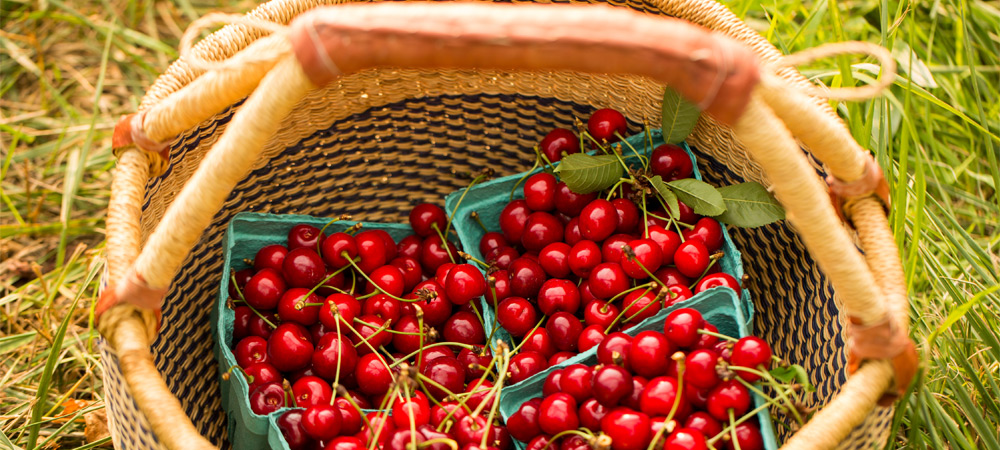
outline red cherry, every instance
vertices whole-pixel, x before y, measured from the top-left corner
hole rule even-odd
[[[509,246],[502,233],[498,232],[487,232],[480,238],[479,249],[481,254],[483,255],[487,254],[490,250]]]
[[[667,376],[655,377],[649,381],[640,398],[640,409],[644,412],[651,415],[661,415],[665,416],[669,414],[673,406],[678,395],[682,395],[678,408],[673,417],[677,420],[683,420],[689,412],[690,407],[686,402],[683,395],[679,392],[678,379]]]
[[[596,300],[587,304],[584,309],[584,320],[587,325],[597,325],[605,329],[610,326],[617,317],[620,311],[616,306],[601,300]]]
[[[379,331],[386,324],[386,319],[373,315],[364,315],[356,319],[363,323],[354,326],[358,333],[350,337],[357,344],[356,348],[359,355],[363,355],[373,352],[372,348],[376,349],[391,342],[392,335],[384,330]],[[366,339],[367,344],[361,342]]]
[[[749,410],[750,404],[750,397],[749,392],[746,387],[734,380],[720,382],[709,394],[707,402],[707,408],[709,413],[715,418],[721,421],[728,421],[730,416],[728,414],[731,409],[736,417],[741,417]]]
[[[517,250],[511,247],[503,247],[501,248],[495,249],[484,255],[488,262],[493,262],[500,270],[508,270],[512,262],[520,257],[520,255]]]
[[[582,436],[578,435],[570,435],[563,439],[559,447],[559,450],[592,450],[590,445],[588,443]]]
[[[243,292],[245,299],[249,305],[259,310],[268,310],[276,308],[287,287],[286,283],[281,273],[271,268],[265,268],[254,274],[244,287]]]
[[[605,143],[612,143],[617,141],[627,134],[627,125],[625,117],[619,112],[613,109],[599,109],[593,113],[587,123],[588,131],[591,136],[598,142]]]
[[[489,275],[487,280],[488,286],[492,286],[492,289],[487,289],[486,298],[490,303],[495,303],[503,300],[511,296],[510,278],[506,270],[497,270]]]
[[[514,200],[507,204],[501,212],[498,219],[501,230],[505,238],[508,243],[519,243],[520,241],[531,210],[528,206],[525,200]]]
[[[523,188],[525,202],[529,209],[536,211],[550,211],[555,209],[555,197],[557,180],[553,174],[543,172],[539,172],[529,177],[525,182]]]
[[[561,160],[564,154],[571,154],[580,152],[580,142],[578,137],[571,131],[566,129],[556,128],[549,132],[541,141],[539,145],[539,149],[550,162],[554,163]],[[525,438],[521,440],[527,441]]]
[[[444,210],[436,205],[428,203],[422,203],[415,206],[411,211],[409,215],[409,222],[416,235],[425,238],[432,235],[436,235],[434,228],[435,225],[439,231],[444,232],[447,222],[447,216]]]
[[[684,237],[686,239],[699,239],[704,243],[710,252],[715,252],[722,248],[724,240],[722,226],[715,218],[705,217],[700,219],[695,223],[694,228],[689,231]]]
[[[597,351],[598,361],[602,364],[609,365],[613,364],[618,365],[626,369],[630,369],[629,358],[633,337],[619,331],[608,335],[599,345]]]
[[[396,425],[397,428],[388,439],[388,444],[383,447],[386,450],[412,450],[418,448],[417,446],[423,443],[424,439],[423,435],[414,429],[412,431],[408,425],[404,428]]]
[[[319,311],[319,320],[327,329],[335,330],[337,326],[335,311],[341,316],[341,328],[345,327],[345,324],[352,324],[354,318],[361,313],[361,305],[352,295],[336,293],[327,297]]]
[[[668,294],[664,300],[664,307],[668,307],[672,305],[692,298],[694,294],[684,285],[678,284],[667,286]]]
[[[237,306],[234,310],[234,324],[233,337],[234,341],[238,341],[245,337],[252,335],[250,328],[250,324],[255,315],[248,306]]]
[[[721,272],[707,275],[700,280],[695,287],[695,293],[699,293],[706,290],[720,286],[729,288],[734,290],[737,296],[741,296],[741,289],[737,280],[732,276],[726,273]]]
[[[421,345],[426,345],[430,343],[429,337],[421,332],[418,319],[412,315],[407,315],[401,317],[395,324],[392,329],[399,334],[393,334],[392,341],[392,345],[396,351],[406,354],[412,353],[420,349]]]
[[[758,337],[754,336],[749,336],[741,338],[733,347],[730,361],[732,365],[766,371],[770,368],[771,364],[772,352],[770,346],[764,341]],[[749,382],[756,382],[760,377],[755,374],[739,370],[735,370],[738,376]],[[763,365],[763,369],[758,367]]]
[[[522,404],[519,408],[507,421],[507,427],[512,437],[520,441],[525,442],[541,434],[541,430],[538,420],[538,414],[541,403],[541,398],[534,398]]]
[[[578,339],[578,352],[584,352],[599,345],[605,338],[604,328],[607,328],[599,325],[589,325],[583,329]]]
[[[385,394],[389,389],[393,380],[392,373],[390,369],[377,353],[369,353],[360,357],[354,372],[360,390],[365,394],[371,396],[376,396]]]
[[[619,263],[611,262],[607,262],[600,264],[593,269],[588,277],[588,281],[591,292],[596,298],[604,300],[609,299],[619,294],[629,288],[629,278]]]
[[[359,433],[359,435],[368,441],[368,444],[374,444],[373,446],[377,448],[382,448],[386,447],[391,437],[396,430],[393,421],[385,414],[378,412],[370,412],[366,414],[370,426],[364,425]]]
[[[333,380],[339,371],[340,373],[353,372],[358,362],[357,352],[352,344],[346,339],[336,333],[328,333],[320,338],[311,357],[312,366],[317,375],[328,380]]]
[[[522,236],[521,242],[525,249],[532,251],[537,251],[552,243],[562,241],[564,230],[564,225],[554,216],[546,212],[539,211],[531,214],[528,218]]]
[[[575,429],[579,427],[579,419],[577,413],[578,406],[576,400],[568,394],[564,393],[556,393],[543,399],[538,412],[539,425],[543,432],[553,435],[563,431]]]
[[[259,272],[263,269],[268,268],[280,272],[282,269],[283,262],[288,252],[287,248],[279,244],[272,244],[261,248],[256,254],[253,262],[254,270]]]
[[[610,410],[595,399],[593,398],[588,398],[582,402],[578,410],[578,416],[582,427],[592,430],[600,430],[600,422],[603,418]]]
[[[615,231],[617,233],[629,234],[635,232],[638,227],[640,219],[639,211],[635,203],[630,200],[623,198],[618,198],[611,201],[612,204],[617,211],[618,221]]]
[[[420,261],[426,273],[433,273],[443,264],[451,262],[451,257],[458,257],[457,249],[454,244],[449,241],[446,248],[442,243],[441,238],[435,235],[426,237],[421,245]]]
[[[406,282],[403,274],[399,267],[392,265],[384,265],[373,270],[369,276],[374,283],[374,286],[370,281],[367,285],[366,292],[369,293],[373,292],[376,285],[380,292],[386,293],[392,296],[399,297],[403,295]]]
[[[707,450],[707,446],[706,439],[702,432],[698,430],[689,428],[682,428],[675,431],[668,436],[664,442],[664,450]]]
[[[546,359],[555,354],[557,350],[550,336],[545,328],[541,327],[533,330],[525,337],[522,347],[522,351],[534,351],[540,353]]]
[[[304,376],[295,381],[292,386],[292,390],[295,400],[297,406],[303,407],[307,407],[315,405],[328,405],[333,396],[331,385],[321,378],[314,376]]]
[[[536,261],[522,257],[512,262],[508,271],[510,277],[511,291],[513,295],[526,298],[534,298],[538,293],[546,277],[544,269]]]
[[[366,447],[365,443],[360,439],[354,436],[342,435],[328,442],[322,450],[364,450]]]
[[[409,292],[423,279],[422,267],[419,261],[415,258],[407,256],[400,256],[390,261],[389,264],[398,268],[403,276],[404,286],[403,292]]]
[[[669,340],[676,345],[683,348],[687,348],[695,344],[698,340],[699,336],[698,329],[702,328],[705,322],[701,314],[696,310],[689,308],[681,308],[670,313],[665,320],[664,327],[664,333]]]
[[[634,239],[633,235],[619,233],[621,234],[615,234],[605,239],[601,246],[601,251],[603,262],[620,262],[623,255],[622,248]]]
[[[610,201],[600,198],[598,198],[586,205],[581,212],[579,218],[580,233],[586,239],[594,241],[601,241],[613,234],[618,225],[618,213],[614,206]]]
[[[457,358],[449,356],[441,356],[426,363],[420,371],[425,376],[437,384],[427,383],[428,394],[432,397],[440,401],[453,394],[462,393],[465,386],[465,369]]]
[[[679,201],[679,212],[680,212],[678,220],[686,224],[693,225],[701,216],[697,215],[692,208],[683,202],[684,201]]]
[[[567,278],[572,272],[569,264],[570,254],[572,248],[567,244],[563,242],[554,242],[544,247],[539,253],[539,263],[550,277],[555,278]]]
[[[461,311],[453,314],[445,323],[443,329],[443,334],[446,341],[463,343],[473,345],[483,345],[486,338],[484,328],[482,324],[476,316],[472,313]]]
[[[736,426],[735,431],[740,450],[764,450],[763,437],[758,427],[754,424],[744,422]],[[737,447],[728,439],[725,443],[725,450],[733,450]]]
[[[662,264],[665,266],[673,263],[674,254],[681,243],[681,237],[675,232],[660,226],[651,226],[647,228],[648,238],[657,243],[660,248],[663,257]],[[660,280],[666,283],[666,280]]]
[[[268,363],[267,341],[261,337],[253,336],[249,336],[239,341],[234,350],[234,355],[237,362],[242,369],[256,363]]]
[[[623,405],[636,410],[640,410],[640,405],[641,395],[650,381],[641,376],[636,375],[632,377],[633,385],[632,392],[630,396],[622,400]]]
[[[571,358],[575,357],[579,353],[575,352],[565,351],[561,351],[554,354],[549,358],[547,362],[548,366],[553,366],[558,365],[562,363]]]
[[[687,286],[691,284],[691,280],[686,276],[682,274],[674,267],[663,267],[655,272],[654,276],[667,287],[677,285]]]
[[[716,369],[716,365],[719,358],[718,354],[710,350],[699,349],[691,352],[686,357],[685,364],[684,381],[695,387],[703,389],[711,389],[721,381]]]
[[[421,426],[417,427],[417,432],[421,434],[425,440],[421,448],[429,450],[449,450],[450,448],[443,439],[451,439],[450,436],[442,432],[437,431],[434,425],[426,424]],[[427,443],[427,441],[433,441],[438,440],[432,443]]]
[[[451,269],[445,278],[445,287],[447,298],[457,305],[464,305],[476,298],[482,297],[487,292],[488,288],[485,278],[480,270],[470,264],[458,264]]]
[[[581,240],[572,247],[569,253],[568,263],[570,268],[575,275],[582,277],[586,277],[590,274],[592,270],[600,264],[602,260],[602,255],[600,247],[594,242],[589,240]]]
[[[415,259],[419,261],[420,259],[420,255],[423,239],[414,234],[406,237],[397,244],[397,251],[398,255]]]
[[[499,304],[497,312],[497,318],[500,325],[514,337],[521,337],[528,333],[536,324],[538,320],[537,314],[533,305],[525,299],[520,297],[508,297]]]
[[[402,309],[401,302],[393,298],[383,294],[378,294],[365,301],[362,310],[363,314],[367,316],[375,316],[387,321],[396,321],[402,316]]]
[[[321,251],[324,262],[336,269],[342,268],[350,265],[350,261],[357,257],[359,251],[357,242],[354,236],[342,232],[338,232],[330,235],[323,240],[321,244]],[[346,258],[342,253],[347,252]]]
[[[276,313],[269,311],[260,311],[261,317],[255,314],[249,319],[248,330],[251,335],[261,337],[268,340],[272,334],[274,327],[264,320],[265,316],[272,325],[279,322]]]
[[[661,176],[664,181],[672,181],[685,178],[690,178],[693,173],[693,162],[691,158],[685,150],[678,146],[670,144],[663,144],[654,149],[650,158],[650,169],[653,174]]]
[[[418,426],[429,423],[431,411],[427,397],[421,391],[413,391],[410,397],[406,398],[401,395],[396,400],[392,407],[392,419],[397,428],[401,429],[410,427],[412,422],[413,426]]]
[[[285,406],[285,392],[280,382],[274,382],[265,384],[259,386],[251,392],[250,397],[251,410],[255,413],[261,415],[266,415],[279,409]]]
[[[511,385],[518,383],[537,373],[541,372],[547,368],[547,360],[542,354],[535,351],[525,351],[523,348],[519,353],[510,359],[509,369],[509,381]]]
[[[525,450],[545,450],[553,447],[559,445],[558,440],[552,441],[550,436],[542,434],[536,436],[532,439],[528,443]]]
[[[458,353],[457,360],[465,366],[466,380],[471,382],[473,380],[482,378],[486,369],[492,363],[492,352],[487,348],[478,345],[475,350],[464,348]]]
[[[425,347],[418,355],[417,359],[420,363],[418,369],[422,371],[427,365],[431,361],[443,356],[455,358],[456,354],[452,350],[445,346],[441,346],[437,347]]]
[[[477,445],[482,439],[484,435],[490,431],[485,417],[481,416],[464,416],[461,420],[457,421],[455,426],[452,431],[456,441],[462,446],[473,444]]]
[[[435,427],[440,426],[443,422],[447,421],[452,423],[456,423],[468,414],[467,410],[455,401],[446,401],[438,404],[431,408],[431,424]]]
[[[552,314],[549,318],[546,324],[546,329],[553,341],[557,349],[561,351],[576,351],[579,336],[582,332],[583,326],[580,320],[568,312],[560,311]]]
[[[628,371],[621,367],[614,365],[605,365],[594,373],[592,382],[594,398],[603,405],[609,408],[615,407],[624,399],[628,397],[632,394],[633,387],[632,376]]]
[[[716,354],[721,356],[720,352],[716,348],[716,346],[719,342],[719,338],[708,334],[701,334],[698,341],[693,345],[692,349],[700,349],[713,350]],[[703,329],[717,334],[718,331],[716,327],[710,323],[706,323]],[[729,361],[728,357],[724,360]]]
[[[639,375],[649,378],[656,377],[665,374],[671,356],[676,350],[663,334],[655,331],[642,331],[633,338],[628,357],[633,371]]]
[[[684,427],[697,430],[706,436],[715,436],[722,432],[723,428],[721,424],[709,414],[703,411],[696,411],[689,416],[684,422]]]
[[[290,286],[302,288],[311,288],[317,285],[325,278],[326,272],[323,260],[316,251],[310,248],[296,248],[288,252],[283,262],[282,274]]]
[[[629,318],[627,322],[634,323],[639,322],[655,315],[661,308],[661,303],[656,300],[656,293],[647,289],[633,291],[625,295],[622,301],[625,317]]]
[[[632,256],[623,251],[620,261],[621,266],[625,273],[634,279],[641,280],[648,278],[648,273],[652,273],[659,269],[663,261],[663,257],[661,248],[656,242],[651,239],[638,239],[627,243],[632,252]]]
[[[312,438],[318,440],[329,440],[337,437],[340,432],[341,424],[341,418],[340,411],[336,408],[328,404],[309,406],[303,414],[302,420],[302,424],[306,433]]]
[[[619,407],[614,409],[601,419],[601,430],[612,439],[611,449],[616,450],[641,450],[647,447],[651,439],[649,421],[649,417],[645,414],[626,407]]]
[[[318,249],[319,244],[324,240],[325,234],[318,228],[314,226],[306,224],[298,224],[291,228],[288,234],[288,249],[303,248],[309,248],[314,250]]]
[[[268,340],[267,349],[270,363],[283,372],[291,372],[304,368],[310,363],[313,351],[313,345],[308,331],[301,325],[294,323],[283,323],[276,328]]]
[[[278,303],[278,314],[282,321],[289,321],[298,323],[304,326],[310,326],[318,322],[318,318],[321,307],[319,297],[314,294],[305,295],[310,292],[307,288],[293,288],[286,291]],[[312,306],[307,306],[307,304],[312,304]]]
[[[564,233],[564,242],[572,246],[578,242],[583,239],[583,238],[580,232],[579,223],[579,217],[573,217],[566,225]]]
[[[558,369],[549,373],[544,380],[542,387],[542,393],[543,397],[546,397],[561,391],[561,387],[564,369]]]
[[[334,400],[333,406],[339,411],[341,419],[341,434],[344,435],[356,434],[361,429],[362,421],[361,412],[352,405],[350,403],[346,398],[339,397]]]
[[[537,300],[538,306],[542,313],[546,315],[552,315],[558,312],[565,312],[573,315],[579,308],[580,304],[580,295],[578,287],[572,282],[568,280],[550,279],[544,282],[538,291]]]
[[[686,276],[694,278],[700,277],[708,266],[709,262],[709,253],[706,247],[700,240],[694,239],[690,239],[681,244],[676,251],[674,255],[674,263],[679,271]]]
[[[268,363],[254,363],[242,368],[247,377],[247,382],[249,387],[249,391],[252,392],[262,385],[273,383],[281,383],[283,378],[280,372],[272,365]]]
[[[299,410],[289,410],[278,417],[276,423],[286,443],[291,450],[304,450],[313,442],[306,432],[302,422],[303,411]]]
[[[555,206],[558,211],[571,217],[579,215],[585,206],[598,197],[598,193],[582,194],[574,192],[563,182],[559,182],[556,187],[555,198]]]
[[[590,367],[579,363],[567,366],[560,370],[563,375],[556,388],[556,391],[567,393],[579,402],[580,402],[592,396],[592,383],[594,370]]]

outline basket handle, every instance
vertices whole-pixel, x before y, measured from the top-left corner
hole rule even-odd
[[[303,15],[288,33],[297,58],[282,57],[265,76],[242,83],[243,87],[260,85],[234,117],[228,128],[169,208],[128,272],[124,257],[112,269],[114,285],[102,297],[100,329],[119,352],[127,348],[137,369],[122,369],[138,404],[163,442],[170,449],[211,447],[190,424],[176,399],[164,406],[165,383],[147,379],[155,371],[148,349],[150,334],[149,314],[126,303],[137,298],[149,298],[148,292],[166,288],[203,232],[236,184],[243,178],[285,116],[317,83],[339,74],[387,64],[421,67],[559,69],[643,74],[671,84],[692,101],[703,104],[718,120],[734,124],[734,130],[772,179],[776,194],[787,207],[788,215],[853,317],[863,325],[881,324],[889,318],[881,286],[895,284],[878,279],[887,273],[869,270],[830,206],[814,201],[826,194],[789,132],[768,105],[765,85],[749,96],[759,76],[753,55],[728,39],[677,20],[653,17],[615,8],[592,6],[511,6],[480,4],[407,4],[394,3],[340,6]],[[838,420],[813,420],[788,445],[792,447],[834,446],[862,419],[890,384],[894,372],[887,361],[879,360],[861,367],[823,414]],[[885,216],[858,226],[859,233],[875,236],[868,229],[883,228]],[[538,19],[556,15],[564,25],[551,40],[551,23]],[[217,93],[189,89],[177,98],[213,97]],[[130,215],[113,211],[120,205],[112,201],[109,228]],[[180,111],[178,104],[168,100],[161,111]],[[146,132],[146,121],[140,119],[138,133]],[[593,39],[594,29],[610,30]],[[133,147],[127,153],[144,156]],[[864,195],[855,204],[865,206]],[[657,64],[661,57],[672,64]],[[329,16],[333,22],[317,20]]]

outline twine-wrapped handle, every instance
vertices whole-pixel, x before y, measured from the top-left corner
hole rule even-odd
[[[201,235],[237,183],[243,179],[269,139],[298,101],[317,85],[366,68],[388,66],[539,70],[567,70],[644,75],[668,84],[733,129],[768,174],[790,220],[839,295],[852,319],[862,326],[902,320],[897,306],[890,317],[885,298],[906,298],[898,295],[902,279],[898,258],[884,218],[863,215],[868,196],[851,199],[849,209],[862,212],[853,217],[867,253],[863,259],[829,204],[815,201],[827,193],[792,136],[797,135],[826,163],[837,178],[850,182],[859,178],[864,168],[864,153],[835,119],[812,120],[825,114],[817,104],[777,83],[770,69],[761,70],[754,55],[731,39],[682,21],[600,6],[386,3],[342,6],[305,13],[289,28],[252,44],[253,50],[236,56],[247,64],[224,63],[133,121],[143,128],[132,132],[150,146],[156,146],[236,101],[248,92],[252,93],[170,207],[132,265],[131,249],[111,251],[113,281],[132,288],[111,287],[101,305],[108,313],[155,303],[157,299],[145,296],[138,306],[128,292],[159,293],[167,287]],[[193,428],[161,379],[145,380],[156,370],[148,353],[149,325],[131,314],[106,314],[99,325],[115,350],[127,349],[131,366],[122,370],[138,404],[167,449],[212,448]],[[864,365],[845,383],[839,396],[787,444],[792,448],[825,448],[834,446],[867,414],[892,382],[893,368],[883,359]],[[137,220],[134,211],[124,216],[115,212],[121,206],[113,195],[108,230],[129,227],[121,220]],[[122,156],[131,161],[145,155],[132,146]],[[555,27],[551,17],[560,17]]]

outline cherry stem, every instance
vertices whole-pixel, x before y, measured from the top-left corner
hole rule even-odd
[[[771,405],[766,404],[758,407],[750,411],[740,418],[728,425],[718,434],[707,440],[707,444],[713,445],[720,440],[727,434],[737,426],[749,420],[760,412],[765,410]]]
[[[368,450],[374,450],[374,449],[378,442],[377,435],[378,437],[385,426],[388,419],[388,413],[387,411],[386,416],[382,417],[377,428],[372,435],[372,441],[369,445]],[[388,410],[394,402],[399,390],[398,385],[393,388],[393,389],[390,395],[384,397],[380,405],[380,410]],[[370,426],[368,430],[372,430]]]
[[[304,296],[306,298],[317,290],[321,287],[328,281],[338,274],[352,266],[348,265],[340,268],[329,274],[321,281],[315,286],[308,291]],[[360,261],[360,256],[359,256],[352,262]],[[326,286],[335,289],[340,290],[333,286]],[[346,253],[345,250],[342,255]]]
[[[645,195],[641,195],[642,201],[643,223],[643,236],[645,239],[649,239],[648,213],[648,209]]]
[[[331,304],[331,312],[334,314],[335,328],[339,340],[345,339],[341,331],[340,325],[343,320],[340,314],[339,308],[335,304]],[[335,389],[339,386],[339,381],[341,369],[342,351],[337,351],[337,369],[333,385]],[[332,406],[336,397],[337,396],[332,396],[330,404]]]
[[[444,237],[448,235],[457,210],[466,196],[473,186],[487,178],[489,178],[493,173],[492,169],[485,169],[481,174],[476,176],[470,183],[468,187],[463,190],[463,192],[449,216],[445,229],[442,235],[442,241],[447,251],[448,248],[447,241]],[[437,224],[432,222],[432,226],[437,231]],[[452,252],[449,251],[449,257]],[[452,262],[454,262],[454,258],[452,258]]]
[[[651,272],[647,269],[641,261],[637,260],[633,250],[626,243],[623,247],[623,252],[630,261],[634,261],[643,271],[646,274],[655,282],[661,287],[666,287],[666,285],[661,281]],[[624,248],[628,247],[627,252]]]
[[[709,256],[709,263],[703,271],[701,275],[694,281],[692,283],[689,288],[694,291],[694,287],[707,275],[709,270],[713,267],[714,264],[724,256],[724,253],[720,251]]]
[[[649,154],[653,149],[653,144],[651,130],[648,124],[644,122],[644,132],[646,136],[646,141],[643,143],[648,145],[647,149],[646,149]],[[651,163],[651,159],[647,161],[647,165],[643,169],[648,170]]]
[[[755,371],[759,373],[757,374],[768,382],[775,391],[778,397],[785,402],[795,418],[800,424],[805,423],[794,404],[788,397],[781,388],[784,386],[778,383],[768,371]],[[744,368],[737,366],[739,370]]]
[[[493,322],[490,334],[486,341],[488,345],[492,340],[498,328],[498,313],[497,315],[498,308],[497,295],[495,286],[496,280],[492,275],[487,275],[487,283],[489,287],[491,294],[492,303],[494,314]]]
[[[418,448],[429,446],[438,443],[443,443],[446,445],[448,445],[451,450],[458,450],[459,448],[457,442],[452,439],[446,438],[435,438],[433,439],[427,440],[417,444]]]
[[[432,223],[431,226],[442,241],[442,245],[448,255],[451,262],[453,263],[457,263],[455,257],[452,253],[449,245],[449,241],[445,237],[448,230],[450,226],[450,219],[449,223],[446,227],[445,233],[441,231],[436,223]]]
[[[246,301],[244,296],[236,281],[235,275],[235,271],[231,271],[231,281],[239,296],[241,300],[251,311],[265,322],[269,326],[274,330],[277,326],[255,308]]]
[[[644,311],[660,301],[654,298],[654,301],[649,302],[647,305],[643,306],[640,310],[633,314],[627,317],[622,323],[629,323],[635,318],[644,312]],[[623,312],[627,309],[623,308]],[[648,293],[652,291],[647,290]]]
[[[333,224],[341,220],[351,220],[351,214],[342,214],[342,215],[327,222],[320,230],[319,234],[322,236],[325,232],[325,230]],[[322,240],[317,239],[316,247],[316,251],[318,255],[322,256]]]
[[[463,251],[457,251],[460,257],[466,260],[472,261],[478,264],[483,268],[489,268],[489,265],[482,261],[476,258],[470,254]]]
[[[627,308],[623,303],[623,308],[615,318],[604,331],[605,336],[617,324],[618,324],[625,315]],[[631,288],[617,295],[608,301],[608,305],[624,294],[640,289],[644,289],[648,292],[650,292],[651,282],[646,284]],[[656,302],[651,302],[641,309],[637,314],[640,313],[648,307]]]
[[[703,328],[697,329],[697,333],[712,336],[732,342],[738,342],[738,339],[727,335],[716,332],[713,332]]]
[[[513,185],[509,194],[509,202],[514,200],[514,196],[517,189],[519,185],[523,182],[539,167],[540,159],[536,157],[533,166],[529,170],[525,172],[523,176],[519,178],[515,184]]]
[[[538,329],[546,319],[544,315],[539,321],[529,332],[525,334],[524,338],[511,352],[515,354],[528,342],[528,339],[534,331]]]
[[[389,293],[376,283],[367,276],[357,265],[354,260],[350,259],[347,251],[342,251],[341,256],[346,258],[350,264],[352,266],[378,291],[391,298],[398,301],[405,302],[411,302],[418,301],[415,299],[411,300],[398,297]],[[357,299],[363,299],[368,297],[360,297]]]
[[[406,414],[409,420],[410,429],[411,433],[411,443],[415,449],[417,444],[416,439],[417,433],[416,431],[415,420],[412,413],[410,411],[406,411]],[[402,383],[404,398],[404,405],[409,402],[411,398],[409,390],[409,385],[407,380],[407,376],[404,371],[402,377]]]
[[[621,145],[620,143],[616,146],[617,150],[613,149],[610,153],[614,155],[624,169],[625,173],[629,175],[630,180],[634,180],[633,176],[631,175],[629,166],[625,162],[620,153],[621,151]]]
[[[484,323],[484,320],[482,315],[476,305],[476,303],[474,300],[469,302],[469,304],[473,312],[476,316],[478,319],[480,323]]]
[[[446,346],[455,346],[471,350],[476,348],[472,345],[456,342],[436,342],[438,343],[429,344],[425,346],[422,345],[419,349],[406,355],[398,360],[397,362],[390,365],[390,368],[394,367],[403,362],[410,359],[411,357],[418,356],[422,351],[430,348]],[[423,340],[421,336],[421,344]]]
[[[385,324],[380,327],[374,327],[377,329],[370,336],[364,337],[350,324],[342,320],[338,320],[337,323],[343,322],[349,329],[352,332],[356,335],[363,338],[358,343],[352,344],[355,348],[362,344],[366,345],[372,352],[378,356],[383,363],[388,369],[389,365],[378,351],[369,341],[371,337],[375,336],[382,331],[386,331],[384,330],[391,325],[391,320],[387,320]],[[355,318],[354,320],[360,321],[371,327],[372,325]]]
[[[624,183],[633,181],[631,179],[625,178],[621,178],[608,190],[609,192],[605,199],[610,201],[612,197],[613,197],[615,193],[614,191]]]
[[[677,377],[678,385],[673,404],[665,420],[665,423],[671,420],[674,416],[679,408],[680,400],[683,395],[684,378],[683,376],[686,369],[685,362],[685,356],[683,352],[677,351],[670,357],[676,361],[678,373]]]
[[[588,131],[584,130],[580,135],[588,139],[596,145],[598,149],[599,149],[606,154],[609,153],[609,149],[603,144],[595,139]],[[583,148],[583,145],[580,146]]]
[[[734,423],[735,423],[734,410],[730,408],[728,411],[729,421],[731,425],[730,430],[731,437],[731,441],[735,449],[736,450],[741,450],[738,440],[738,436],[737,436]]]
[[[553,169],[554,164],[542,153],[536,144],[533,149],[536,154],[536,157],[545,163],[545,168],[550,170],[554,170]]]
[[[364,321],[359,318],[355,317],[353,321],[369,327],[376,328],[388,327],[392,320],[388,320],[385,324],[381,326],[377,326],[376,324]],[[408,332],[398,331],[391,329],[387,328],[383,330],[391,334],[407,335],[416,336],[421,336],[424,334],[420,332]]]
[[[346,388],[338,385],[337,388],[337,394],[346,399],[351,406],[359,412],[362,419],[365,425],[371,431],[371,424],[368,419],[366,414],[361,413],[362,409],[349,394]]]
[[[559,439],[564,436],[571,435],[576,435],[588,439],[593,439],[594,435],[585,428],[581,429],[571,429],[562,431],[551,437],[544,447],[540,450],[547,450],[551,444]]]
[[[501,371],[498,374],[497,379],[493,387],[483,400],[477,409],[477,411],[484,407],[488,402],[491,406],[490,411],[486,421],[487,427],[491,427],[496,414],[499,403],[499,393],[504,383],[504,379],[509,366],[510,357],[509,353],[509,349],[506,345],[501,343],[502,356],[501,359],[503,363]],[[487,448],[486,444],[489,434],[488,430],[483,435],[481,443],[481,448]],[[497,358],[494,355],[494,360]]]
[[[417,375],[417,379],[434,387],[446,393],[445,398],[457,398],[457,395],[446,387],[437,382],[430,378],[418,372]],[[471,411],[468,407],[464,402],[458,402],[467,411],[471,413]],[[428,395],[429,398],[433,398],[435,396]]]
[[[482,228],[484,232],[489,232],[489,231],[482,221],[478,212],[477,211],[473,211],[470,213],[470,217]]]
[[[229,368],[227,372],[223,374],[223,380],[229,380],[229,374],[234,371],[240,373],[246,380],[248,384],[252,384],[254,379],[251,375],[247,374],[243,368],[238,365],[234,365]]]
[[[643,165],[643,167],[648,167],[649,163],[647,159],[643,156],[619,133],[615,130],[615,135],[619,138],[621,143],[623,143],[630,148],[635,155],[640,161]]]

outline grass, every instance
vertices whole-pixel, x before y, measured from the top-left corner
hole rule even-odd
[[[1000,251],[1000,35],[1000,4],[996,1],[938,0],[931,2],[864,1],[728,0],[727,5],[787,54],[823,43],[850,39],[875,42],[892,49],[902,69],[889,95],[871,101],[836,105],[857,140],[872,150],[887,173],[894,201],[890,219],[902,256],[911,299],[912,332],[926,361],[911,393],[899,402],[888,447],[1000,449]],[[144,91],[176,56],[177,41],[187,23],[220,5],[187,1],[55,0],[0,0],[0,271],[0,448],[88,448],[109,443],[99,426],[103,403],[99,357],[95,352],[91,310],[102,265],[104,218],[114,160],[110,151],[110,132],[118,115],[134,111]],[[863,60],[847,57],[805,67],[802,72],[831,86],[869,82],[875,74]],[[248,10],[252,3],[227,2],[220,7],[231,12]]]

